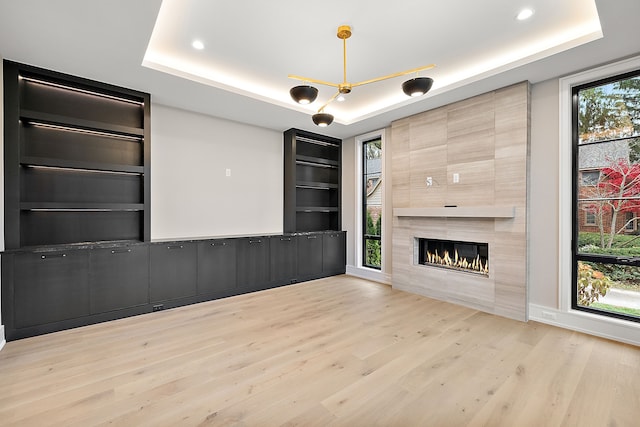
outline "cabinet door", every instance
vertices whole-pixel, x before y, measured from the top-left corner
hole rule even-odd
[[[97,249],[93,249],[90,254],[90,287],[91,291],[90,302],[91,313],[95,314],[149,303],[149,250],[147,246],[135,246]]]
[[[198,243],[198,269],[197,288],[198,294],[207,294],[232,290],[237,287],[236,266],[236,245],[234,240],[225,240],[205,241]]]
[[[325,274],[345,274],[346,260],[345,237],[344,232],[331,232],[323,234],[323,271]]]
[[[295,281],[297,274],[297,238],[294,236],[278,236],[270,238],[270,277],[272,282],[278,284],[289,284]]]
[[[151,302],[155,302],[182,298],[196,295],[197,283],[197,246],[193,243],[177,243],[173,242],[164,244],[154,244],[150,246],[150,296]]]
[[[76,251],[16,254],[14,260],[14,316],[16,329],[38,325],[85,316],[89,314],[88,257],[88,251]]]
[[[238,254],[237,271],[238,287],[249,290],[265,289],[269,282],[269,239],[262,237],[246,238],[237,240],[237,256]]]
[[[322,259],[323,247],[323,243],[322,234],[311,234],[309,235],[302,235],[298,236],[298,276],[300,280],[304,280],[321,277],[322,273],[323,263]]]

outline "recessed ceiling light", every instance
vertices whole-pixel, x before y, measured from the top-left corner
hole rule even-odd
[[[522,10],[521,10],[516,17],[516,19],[521,21],[526,20],[533,16],[534,12],[532,9],[527,8]]]
[[[341,102],[345,101],[346,98],[341,94],[342,95],[340,95],[335,99],[339,102]]]
[[[202,41],[198,40],[194,40],[192,43],[192,47],[195,49],[199,50],[203,50],[204,48],[204,44]]]

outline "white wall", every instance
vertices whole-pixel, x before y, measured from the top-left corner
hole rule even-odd
[[[559,185],[558,161],[559,145],[559,88],[557,78],[531,86],[531,118],[529,204],[529,303],[554,308],[559,308],[558,294],[559,290],[558,278],[559,214],[558,191]]]
[[[272,233],[283,232],[283,133],[185,111],[152,103],[151,116],[151,239],[161,239]],[[227,177],[225,173],[229,168],[232,176]]]
[[[346,231],[347,247],[346,259],[347,269],[355,268],[356,262],[356,203],[357,199],[356,188],[357,177],[356,176],[356,153],[355,138],[350,138],[342,141],[342,179],[341,183],[342,189],[342,198],[341,202],[342,206],[342,230]]]

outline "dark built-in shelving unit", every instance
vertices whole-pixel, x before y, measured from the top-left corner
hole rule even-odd
[[[341,229],[341,140],[335,138],[295,129],[289,129],[284,134],[284,232],[324,231]]]
[[[74,243],[105,241],[148,241],[150,237],[149,204],[150,96],[144,93],[4,60],[4,76],[5,142],[4,146],[5,186],[5,245],[7,249]]]
[[[150,241],[150,95],[16,63],[4,61],[4,97],[5,250],[1,254],[2,312],[7,341],[95,323],[344,273],[346,253],[345,233],[340,230],[340,141],[305,132],[289,131],[290,143],[287,152],[285,203],[291,206],[285,213],[285,233],[259,236],[213,236],[208,238],[166,241]]]

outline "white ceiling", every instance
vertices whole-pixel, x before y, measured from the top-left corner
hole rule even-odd
[[[640,0],[461,0],[433,1],[419,0],[325,1],[321,4],[294,0],[263,1],[257,0],[216,1],[212,0],[0,0],[0,57],[148,92],[154,102],[281,131],[295,127],[344,138],[385,127],[393,120],[523,80],[534,83],[639,53],[640,49]],[[287,78],[288,73],[341,84],[343,77],[342,41],[335,36],[338,25],[351,25],[354,34],[347,41],[347,81],[353,83],[432,63],[438,67],[419,74],[435,78],[433,90],[425,97],[409,98],[399,89],[406,76],[354,88],[343,103],[333,102],[324,110],[337,117],[329,128],[318,129],[309,116],[336,92],[334,88],[316,85],[321,92],[317,101],[306,109],[289,99],[288,89],[300,83]],[[523,7],[535,9],[534,17],[522,23],[514,18]],[[202,41],[206,48],[197,51],[190,46],[194,38]]]

